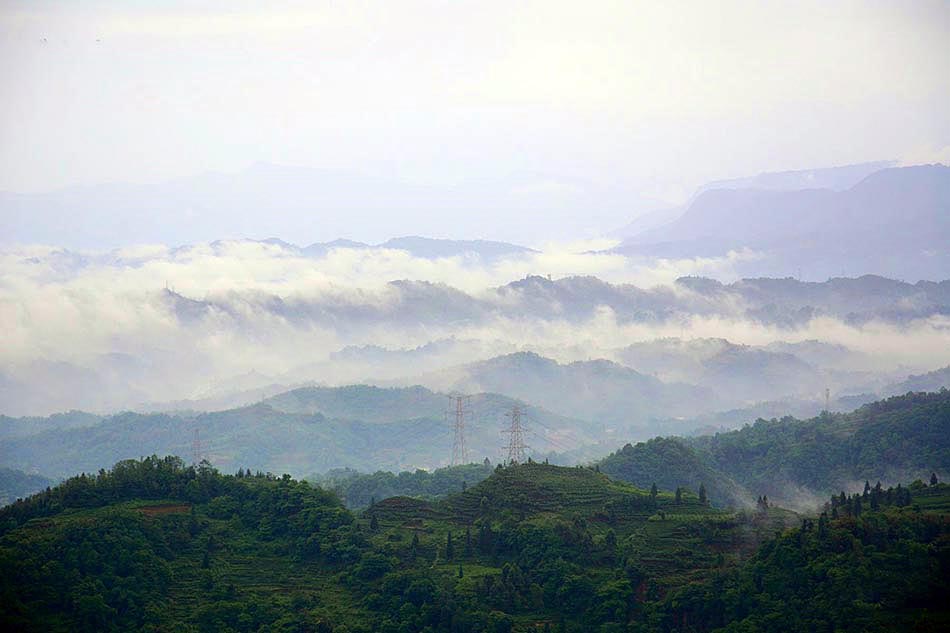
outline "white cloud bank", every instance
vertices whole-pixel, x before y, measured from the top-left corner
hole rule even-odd
[[[539,253],[485,262],[473,255],[434,259],[420,258],[402,250],[338,248],[319,258],[308,258],[278,245],[250,242],[224,242],[173,249],[160,245],[137,246],[106,253],[73,253],[46,247],[16,247],[0,253],[0,398],[0,412],[41,413],[73,406],[112,408],[143,402],[195,397],[226,386],[233,376],[256,372],[262,382],[313,379],[335,384],[380,375],[383,367],[328,362],[333,353],[348,345],[376,345],[392,349],[412,348],[445,338],[459,343],[441,359],[444,365],[516,350],[532,350],[563,361],[604,357],[631,343],[663,337],[722,337],[738,343],[763,345],[773,341],[815,340],[841,344],[867,355],[876,370],[930,369],[950,363],[950,318],[931,316],[900,323],[872,320],[857,326],[827,315],[784,327],[749,319],[736,297],[708,299],[671,284],[677,277],[694,274],[732,280],[735,265],[757,255],[744,251],[724,258],[662,261],[651,266],[608,253],[590,251],[607,244],[549,245]],[[558,278],[582,274],[648,289],[644,301],[683,301],[665,319],[632,319],[596,302],[576,314],[552,294],[539,309],[518,290],[499,295],[494,288],[533,274]],[[111,386],[90,402],[83,379],[99,385],[106,375]],[[29,405],[13,402],[25,384],[37,394]],[[437,286],[388,284],[400,279],[429,281]],[[166,284],[182,297],[165,293]]]

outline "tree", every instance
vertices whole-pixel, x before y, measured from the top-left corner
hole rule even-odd
[[[938,480],[937,476],[935,472],[932,472],[930,480],[930,484],[931,486],[935,486],[938,484]]]
[[[701,482],[699,489],[699,500],[701,504],[706,505],[708,501],[707,497],[707,493],[705,487]]]
[[[463,568],[461,564],[459,564],[457,576],[460,579],[464,577],[464,575]]]
[[[452,560],[454,557],[454,548],[453,539],[451,531],[447,532],[447,537],[445,551],[445,556],[447,560]]]
[[[676,504],[680,504],[682,500],[682,491],[680,487],[677,487],[675,491],[675,502]]]
[[[377,516],[373,514],[370,521],[370,527],[371,531],[375,532],[378,531],[379,526]]]
[[[617,543],[617,539],[616,534],[612,528],[609,528],[605,536],[604,543],[608,550],[612,551],[616,549]]]

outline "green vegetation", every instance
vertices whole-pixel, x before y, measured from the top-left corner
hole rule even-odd
[[[209,467],[185,468],[177,457],[121,462],[110,472],[76,477],[55,488],[0,510],[0,597],[0,622],[4,630],[45,631],[172,630],[300,631],[341,614],[359,621],[361,612],[344,584],[337,580],[341,571],[357,563],[368,546],[357,524],[333,494],[290,479],[263,476],[222,476]]]
[[[353,509],[362,509],[373,504],[375,500],[381,500],[388,497],[401,496],[432,500],[454,493],[464,491],[468,485],[473,485],[483,480],[492,474],[493,468],[487,461],[483,463],[447,467],[429,471],[418,469],[412,472],[404,471],[397,474],[380,470],[372,474],[365,474],[349,469],[332,470],[324,475],[313,475],[306,479],[311,482],[334,490],[341,498],[347,507]]]
[[[929,475],[931,471],[950,474],[950,392],[945,390],[937,393],[911,393],[866,405],[849,414],[826,414],[807,420],[789,418],[761,420],[740,430],[697,438],[659,438],[635,446],[629,445],[600,462],[600,468],[611,476],[645,487],[655,480],[663,487],[705,484],[712,502],[721,505],[737,504],[761,494],[785,504],[802,506],[799,497],[805,497],[807,503],[836,491],[850,482],[868,480],[898,482]]]
[[[119,462],[112,471],[75,477],[49,490],[0,510],[0,624],[9,629],[55,631],[147,630],[246,631],[504,631],[548,624],[578,631],[589,622],[624,624],[668,591],[709,577],[775,529],[798,520],[793,514],[774,510],[761,515],[727,513],[704,505],[690,492],[653,494],[607,478],[594,470],[532,463],[496,469],[490,478],[437,502],[397,497],[378,502],[358,518],[345,509],[333,493],[284,477],[245,473],[223,476],[207,465],[186,468],[177,457]]]
[[[943,631],[950,627],[950,486],[940,483],[947,465],[948,394],[912,394],[861,408],[852,414],[759,423],[734,433],[688,441],[665,438],[625,448],[595,467],[566,467],[534,462],[505,466],[470,465],[431,472],[332,474],[322,482],[337,488],[360,513],[347,510],[336,491],[241,468],[236,475],[223,475],[206,463],[188,468],[177,457],[122,461],[110,470],[81,476],[0,509],[0,629],[30,631],[156,631],[386,633],[581,631],[613,632],[892,631]],[[885,487],[874,475],[857,491],[834,483],[857,473],[894,472],[901,467],[920,479]],[[820,489],[828,493],[800,515],[775,505],[784,492]],[[757,491],[755,508],[736,511],[715,504],[746,489]],[[612,469],[647,482],[637,485],[608,477]],[[397,490],[412,495],[383,497]]]
[[[950,576],[950,486],[939,484],[927,488],[919,483],[900,493],[895,489],[866,488],[864,494],[836,497],[826,506],[839,518],[831,518],[826,510],[816,520],[804,519],[800,527],[766,542],[750,560],[707,581],[672,593],[655,615],[656,630],[722,631],[726,632],[849,631],[873,632],[904,631],[946,631],[950,625],[950,588],[946,581]]]

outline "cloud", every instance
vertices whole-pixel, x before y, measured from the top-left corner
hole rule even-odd
[[[172,249],[161,245],[136,246],[105,253],[77,253],[49,247],[16,247],[0,252],[0,328],[5,334],[0,354],[0,393],[15,399],[17,390],[3,392],[3,377],[26,389],[38,389],[65,365],[116,385],[107,393],[91,395],[67,382],[46,389],[56,395],[35,399],[51,409],[25,411],[10,402],[0,402],[0,411],[42,413],[61,408],[97,406],[119,408],[142,402],[194,397],[227,384],[232,377],[253,372],[263,381],[316,380],[332,384],[418,373],[418,355],[406,354],[383,366],[370,359],[343,362],[332,355],[347,346],[372,345],[394,350],[415,348],[436,341],[449,341],[426,352],[426,370],[518,350],[531,350],[561,361],[614,358],[617,350],[632,343],[666,337],[714,337],[751,345],[814,340],[840,344],[866,355],[873,371],[928,370],[950,363],[950,318],[930,315],[901,322],[870,318],[858,324],[825,313],[789,322],[751,317],[749,301],[735,292],[701,293],[671,282],[681,275],[703,275],[731,279],[736,265],[758,255],[739,251],[722,258],[665,260],[651,264],[589,249],[592,244],[549,245],[541,252],[486,262],[472,255],[427,260],[397,249],[333,249],[321,258],[310,258],[276,244],[234,240]],[[545,281],[548,274],[555,279],[575,275],[582,276],[558,284]],[[543,276],[508,286],[532,273]]]
[[[909,166],[925,164],[933,164],[937,163],[946,165],[950,165],[950,144],[940,146],[930,145],[916,147],[907,152],[902,157],[900,161],[901,166]]]

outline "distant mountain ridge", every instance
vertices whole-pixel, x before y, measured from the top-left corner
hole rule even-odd
[[[752,402],[805,393],[814,394],[824,387],[825,382],[820,370],[791,353],[775,351],[731,343],[723,339],[695,339],[688,341],[677,339],[663,339],[654,341],[632,344],[619,351],[620,360],[627,366],[645,373],[657,375],[665,380],[675,380],[711,388],[718,393],[727,394],[730,400]]]
[[[21,427],[0,441],[0,465],[57,476],[77,471],[95,472],[109,463],[155,453],[190,456],[194,431],[198,428],[204,453],[217,466],[233,470],[239,467],[265,471],[307,474],[348,467],[362,470],[432,468],[448,464],[452,454],[452,427],[447,416],[451,403],[445,395],[420,387],[401,389],[355,385],[341,388],[303,387],[246,407],[206,413],[148,414],[128,412],[95,418],[78,412],[66,419],[59,415],[44,419],[0,419],[7,426]],[[593,443],[597,435],[590,421],[572,419],[496,393],[474,394],[466,404],[468,427],[466,438],[470,461],[499,458],[504,415],[516,405],[529,410],[535,425],[528,440],[539,453],[560,451]]]
[[[221,248],[230,243],[255,243],[276,246],[288,252],[307,257],[323,257],[335,249],[385,249],[404,250],[416,257],[430,259],[452,257],[463,255],[476,255],[490,261],[503,257],[536,253],[534,249],[510,243],[488,240],[460,240],[413,236],[403,236],[389,239],[377,244],[372,244],[340,238],[327,242],[317,242],[304,246],[300,246],[275,237],[262,239],[215,240],[211,244],[212,248]],[[188,246],[181,246],[178,250],[188,249]]]
[[[708,389],[682,383],[665,383],[654,377],[646,375],[608,360],[579,361],[563,364],[531,352],[517,352],[419,377],[419,381],[439,390],[470,392],[487,391],[538,404],[564,415],[615,427],[616,432],[628,432],[632,429],[647,427],[651,418],[662,414],[670,416],[691,415],[704,406],[716,401],[716,395]]]
[[[176,244],[265,235],[275,235],[314,240],[335,235],[350,235],[357,229],[367,240],[381,240],[393,235],[424,232],[443,235],[480,236],[509,241],[573,240],[597,236],[626,220],[632,207],[659,206],[622,182],[608,186],[593,182],[570,182],[542,173],[519,173],[500,178],[449,185],[422,185],[386,176],[341,169],[323,169],[259,163],[232,173],[206,173],[153,184],[110,183],[90,186],[77,186],[41,193],[0,192],[0,243],[51,244],[71,248],[103,249],[142,243]]]
[[[886,386],[884,392],[888,395],[901,395],[910,392],[928,392],[939,391],[943,389],[950,389],[950,365],[921,375],[912,375],[903,381]]]
[[[775,330],[775,348],[737,349],[721,358],[719,377],[726,379],[729,367],[742,368],[751,381],[742,387],[742,400],[762,397],[770,380],[791,386],[800,377],[802,390],[811,392],[827,370],[854,371],[867,364],[854,352],[817,344],[795,348],[781,340],[799,337],[799,329],[826,317],[856,328],[873,322],[902,327],[950,316],[950,280],[911,283],[870,275],[854,278],[834,278],[824,282],[808,282],[790,278],[747,278],[729,284],[703,277],[681,277],[671,286],[647,288],[611,283],[589,276],[554,279],[534,275],[484,292],[471,294],[444,284],[403,280],[390,283],[375,293],[286,295],[236,290],[195,299],[170,289],[158,289],[140,304],[185,328],[222,328],[231,332],[253,331],[260,320],[274,318],[296,329],[326,328],[340,334],[341,347],[309,362],[298,362],[215,395],[214,386],[243,379],[233,374],[215,377],[212,386],[183,376],[176,357],[158,349],[145,356],[126,353],[105,354],[70,362],[38,360],[0,367],[0,413],[11,415],[43,415],[75,408],[102,413],[132,408],[136,410],[215,409],[243,406],[303,383],[339,385],[363,382],[406,385],[406,378],[526,349],[514,340],[492,339],[492,328],[501,323],[589,324],[607,313],[621,326],[644,324],[651,327],[675,325],[689,319],[712,319],[760,324]],[[704,379],[702,368],[694,367],[691,374],[664,374],[663,364],[684,353],[670,347],[666,362],[639,345],[640,357],[621,358],[611,349],[558,348],[560,340],[548,349],[535,343],[528,348],[543,355],[561,358],[613,358],[644,374],[657,374],[663,380],[688,383]],[[410,329],[417,333],[431,332],[438,344],[412,344],[411,349],[389,350],[361,345],[373,328]],[[888,374],[879,382],[858,387],[861,392],[875,392],[901,376]],[[789,353],[818,369],[813,370],[781,353]],[[918,372],[934,368],[932,363],[911,368]],[[767,361],[776,373],[760,374]],[[170,388],[167,376],[178,377],[178,384]],[[489,333],[476,341],[472,331]],[[705,369],[714,370],[711,357]]]
[[[802,274],[809,278],[825,278],[837,275],[869,273],[912,279],[925,279],[945,276],[950,266],[950,169],[940,164],[878,170],[846,190],[804,189],[795,191],[756,189],[709,189],[701,192],[677,220],[630,238],[612,251],[626,256],[679,258],[723,256],[730,251],[750,249],[763,255],[757,261],[746,263],[746,269],[764,277]]]
[[[698,188],[694,194],[693,199],[706,191],[718,189],[755,189],[775,191],[794,191],[808,189],[826,189],[837,191],[849,189],[871,175],[881,170],[895,167],[899,164],[891,159],[831,167],[770,172],[763,172],[754,176],[735,178],[713,181]]]
[[[826,189],[836,191],[849,189],[868,176],[880,170],[897,166],[897,161],[885,160],[831,167],[774,172],[763,172],[753,176],[725,179],[710,182],[698,187],[687,202],[679,206],[662,208],[642,214],[626,225],[609,233],[613,237],[634,240],[641,234],[671,224],[685,214],[694,200],[706,191],[725,189],[730,190],[750,189],[772,191],[795,191],[809,189]]]
[[[504,242],[485,240],[462,240],[442,239],[417,236],[405,236],[390,239],[378,244],[368,244],[342,239],[324,243],[314,243],[302,248],[296,247],[297,251],[308,256],[323,256],[333,249],[338,248],[368,249],[372,248],[404,250],[416,257],[430,259],[452,257],[469,254],[478,256],[489,261],[503,257],[536,253],[534,249]]]

